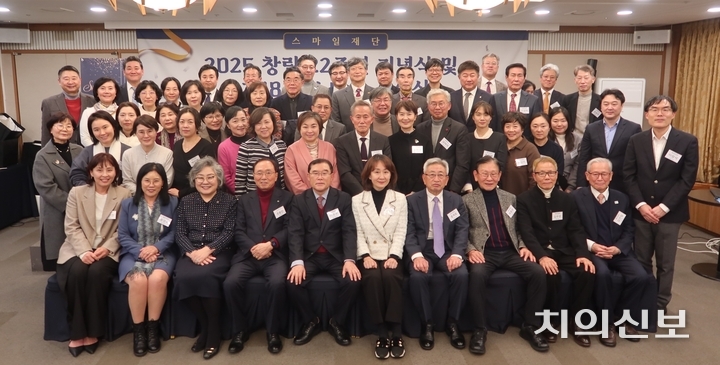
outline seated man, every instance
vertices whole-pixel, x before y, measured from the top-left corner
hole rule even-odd
[[[641,317],[640,303],[646,288],[656,285],[652,274],[647,273],[637,259],[633,250],[634,226],[631,207],[628,196],[618,190],[610,189],[609,185],[613,178],[612,164],[609,159],[598,157],[589,161],[585,175],[590,185],[589,189],[578,189],[572,193],[577,203],[581,221],[586,233],[588,249],[592,254],[591,259],[596,268],[595,291],[596,308],[600,310],[607,310],[611,321],[617,315],[616,304],[619,304],[620,309],[631,308],[631,317],[637,320]],[[623,276],[625,284],[618,303],[613,302],[611,270],[619,271]],[[611,325],[608,337],[599,339],[602,344],[611,347],[616,346],[616,336],[615,327]],[[625,333],[634,335],[638,332],[626,322]],[[639,338],[627,338],[632,341],[639,341]]]
[[[423,179],[426,189],[408,196],[407,200],[408,210],[407,236],[404,256],[409,272],[409,284],[411,297],[421,317],[422,328],[419,340],[422,348],[428,351],[434,347],[434,327],[429,285],[434,270],[438,270],[446,276],[449,286],[449,304],[446,331],[453,347],[460,349],[465,348],[465,338],[459,330],[457,323],[467,298],[468,273],[466,267],[462,265],[468,242],[468,218],[465,206],[460,196],[444,189],[449,179],[449,168],[447,162],[439,158],[429,158],[423,166]]]
[[[342,327],[360,289],[361,273],[354,263],[357,256],[357,237],[355,220],[352,211],[351,198],[348,194],[330,187],[333,169],[331,162],[324,159],[316,159],[309,164],[308,171],[311,188],[296,196],[293,201],[289,219],[289,249],[291,268],[288,277],[288,293],[294,302],[304,324],[294,340],[295,345],[307,344],[320,330],[319,316],[314,312],[306,286],[318,273],[327,273],[340,283],[340,292],[336,302],[333,315],[328,322],[336,343],[349,346],[351,339]]]
[[[230,353],[240,352],[249,338],[243,303],[247,281],[257,275],[263,275],[266,280],[266,289],[268,297],[265,325],[267,330],[268,352],[279,353],[282,349],[282,342],[279,333],[281,327],[280,322],[287,310],[285,280],[287,273],[287,259],[288,255],[287,240],[288,213],[293,195],[289,192],[276,187],[279,169],[276,160],[268,158],[261,158],[254,165],[254,176],[257,190],[241,196],[238,205],[235,238],[238,250],[233,258],[231,267],[223,284],[227,306],[230,311],[233,323],[233,336],[228,349]]]
[[[475,165],[473,175],[480,188],[462,197],[469,215],[469,240],[468,244],[469,278],[469,301],[473,311],[474,328],[469,347],[471,353],[484,354],[487,335],[485,320],[486,283],[494,271],[501,268],[518,273],[526,282],[526,298],[524,316],[525,321],[521,328],[520,335],[530,343],[531,347],[537,351],[546,352],[549,348],[547,341],[540,335],[536,334],[536,330],[542,325],[542,319],[534,314],[542,311],[546,293],[546,281],[543,269],[535,262],[535,258],[520,238],[516,223],[516,197],[512,194],[497,188],[501,173],[500,162],[491,156],[483,156]]]
[[[573,294],[567,319],[574,321],[576,313],[589,307],[593,292],[595,267],[590,260],[585,241],[585,233],[579,219],[577,204],[573,198],[556,186],[558,172],[556,162],[550,157],[542,156],[533,162],[533,175],[537,186],[517,196],[517,221],[522,239],[545,271],[547,283],[547,303],[551,312],[560,312],[560,295],[561,279],[559,273],[560,268],[565,271],[573,278]],[[574,334],[573,338],[580,346],[589,347],[591,343],[588,336]],[[545,332],[548,342],[555,342],[558,338],[550,331]],[[579,331],[576,325],[573,332]]]

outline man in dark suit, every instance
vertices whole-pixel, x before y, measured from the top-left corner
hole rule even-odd
[[[65,113],[69,114],[73,117],[76,127],[78,126],[83,111],[87,108],[92,107],[95,103],[93,96],[80,93],[82,83],[79,72],[74,66],[66,65],[61,68],[58,72],[58,81],[62,90],[61,93],[44,99],[41,104],[42,122],[41,144],[44,145],[50,140],[51,136],[46,125],[47,123],[55,113]],[[80,145],[79,129],[75,128],[72,136],[70,142]]]
[[[203,104],[218,100],[222,101],[222,95],[219,95],[220,98],[216,98],[217,96],[217,85],[219,73],[217,68],[209,64],[205,64],[199,69],[198,74],[198,79],[203,87]]]
[[[279,353],[283,346],[279,333],[282,320],[287,312],[286,303],[286,288],[285,284],[288,262],[288,214],[293,196],[290,192],[275,187],[279,172],[278,164],[274,159],[262,158],[256,162],[253,169],[257,190],[244,195],[239,199],[235,235],[235,239],[238,249],[232,261],[232,265],[223,284],[227,307],[230,311],[233,323],[233,336],[229,346],[229,353],[241,352],[250,335],[243,310],[246,284],[248,280],[257,275],[263,275],[266,281],[267,311],[265,322],[267,332],[268,352]]]
[[[343,328],[348,312],[353,305],[360,289],[361,274],[355,263],[357,256],[357,237],[355,220],[352,211],[350,195],[330,187],[332,177],[333,167],[329,160],[317,159],[310,163],[308,169],[311,188],[296,196],[293,201],[289,219],[289,249],[291,268],[288,277],[288,292],[296,307],[304,324],[294,340],[295,345],[307,344],[320,330],[318,315],[314,313],[306,286],[318,273],[327,273],[340,283],[340,291],[335,304],[334,312],[329,322],[330,331],[338,344],[345,346],[350,344],[350,338]]]
[[[449,190],[456,192],[460,192],[463,186],[467,182],[469,171],[469,167],[457,162],[461,161],[465,161],[465,157],[470,153],[466,136],[468,132],[464,124],[458,122],[447,115],[450,108],[450,94],[446,91],[442,89],[433,89],[428,94],[428,103],[431,119],[417,125],[416,129],[419,133],[424,135],[431,141],[433,148],[433,156],[446,160],[450,167],[449,172]]]
[[[609,188],[613,173],[611,160],[599,157],[591,160],[585,175],[590,184],[590,188],[575,190],[572,194],[578,206],[579,215],[586,234],[588,249],[591,253],[591,259],[596,268],[595,295],[597,309],[608,311],[611,321],[617,313],[616,305],[623,309],[631,309],[631,318],[641,318],[640,303],[646,291],[655,285],[653,275],[645,271],[637,259],[632,247],[634,238],[634,225],[631,217],[632,211],[628,196],[619,191]],[[618,271],[623,275],[625,284],[617,304],[613,299],[611,270]],[[615,326],[611,324],[607,337],[601,336],[600,341],[605,346],[616,347],[616,333]],[[635,328],[626,322],[624,327],[626,334],[637,335]],[[640,339],[628,338],[632,341]]]
[[[358,57],[348,59],[347,64],[349,76],[351,82],[341,91],[334,92],[332,96],[332,119],[345,125],[348,132],[352,131],[354,127],[351,118],[351,107],[356,101],[368,99],[370,92],[375,88],[366,84],[367,70],[367,61]]]
[[[507,85],[496,79],[499,68],[499,56],[492,53],[488,53],[481,58],[481,70],[482,72],[479,87],[483,90],[492,95],[502,91],[507,90]]]
[[[416,125],[422,121],[431,119],[430,118],[428,111],[426,98],[417,94],[412,92],[415,74],[413,68],[406,66],[402,66],[396,72],[396,81],[399,87],[399,92],[392,94],[392,107],[390,113],[394,116],[396,105],[402,100],[411,100],[418,106],[417,115],[415,123]]]
[[[560,297],[561,279],[559,269],[566,272],[573,278],[573,296],[567,318],[574,319],[578,312],[589,307],[593,292],[595,269],[586,246],[586,236],[579,218],[577,204],[573,198],[556,186],[558,173],[557,164],[551,157],[542,156],[533,162],[533,175],[537,185],[517,197],[517,221],[522,239],[545,271],[547,284],[547,297],[546,302],[552,312],[560,312]],[[584,347],[590,347],[590,338],[586,335],[578,335],[578,327],[574,326],[573,337],[576,343]],[[545,331],[546,339],[551,343],[557,340],[557,331],[550,329]],[[556,325],[557,316],[551,320]]]
[[[409,273],[409,281],[410,295],[421,317],[422,327],[419,341],[422,348],[428,350],[434,348],[434,326],[429,286],[434,270],[438,270],[446,277],[449,288],[449,303],[446,330],[453,347],[460,349],[465,348],[465,338],[458,328],[457,322],[467,299],[468,272],[463,264],[468,242],[468,217],[464,203],[459,195],[443,190],[449,179],[447,162],[438,158],[430,158],[423,166],[423,179],[426,189],[411,195],[407,198],[408,210],[407,238],[405,245],[405,260]]]
[[[623,179],[623,166],[625,154],[629,139],[634,135],[642,131],[640,124],[629,121],[621,117],[622,108],[625,101],[624,94],[618,89],[606,89],[600,96],[602,114],[603,118],[587,126],[581,142],[578,157],[578,166],[576,183],[578,187],[588,187],[588,182],[585,177],[586,166],[589,161],[597,157],[607,158],[612,162],[613,176],[610,185],[611,189],[626,192]]]
[[[332,63],[329,67],[328,72],[330,76],[331,82],[328,95],[332,96],[336,92],[341,91],[346,88],[348,79],[348,75],[347,64],[343,61],[337,61]]]
[[[526,67],[520,63],[514,63],[507,66],[505,72],[508,88],[493,95],[490,103],[494,109],[494,113],[490,127],[494,130],[499,130],[503,115],[508,112],[518,112],[524,115],[529,125],[532,120],[532,116],[538,113],[542,112],[542,103],[537,97],[522,90],[526,75]],[[532,142],[531,127],[524,130],[524,137]]]
[[[521,327],[520,336],[528,341],[534,350],[544,352],[549,349],[547,342],[541,335],[535,333],[542,324],[542,319],[534,314],[542,311],[546,293],[546,282],[544,270],[535,261],[535,257],[520,238],[516,223],[516,202],[513,194],[497,188],[501,174],[500,162],[491,156],[483,156],[475,165],[473,176],[479,188],[463,197],[469,216],[469,240],[468,244],[469,278],[469,301],[473,311],[474,328],[469,347],[471,353],[484,354],[487,335],[485,324],[485,301],[492,298],[486,298],[486,283],[495,270],[504,269],[517,273],[526,281],[525,321]]]
[[[311,110],[312,102],[312,97],[301,92],[302,79],[302,75],[299,69],[293,66],[286,69],[283,74],[283,82],[286,93],[272,100],[270,107],[279,111],[281,115],[281,120],[297,120],[300,112]]]
[[[544,113],[548,114],[551,109],[561,106],[561,104],[565,95],[554,88],[559,77],[559,66],[549,63],[540,68],[540,81],[541,87],[534,91],[534,95],[541,101]]]
[[[588,65],[580,65],[574,68],[574,80],[578,90],[579,91],[566,95],[560,105],[564,107],[569,111],[570,118],[569,123],[569,130],[577,130],[580,134],[584,133],[587,126],[594,121],[599,120],[603,118],[600,108],[600,96],[592,91],[592,87],[595,81],[595,71],[593,67]]]
[[[441,81],[443,76],[445,65],[440,59],[436,58],[430,58],[424,65],[427,82],[426,86],[416,91],[415,94],[427,98],[428,92],[432,89],[443,89],[450,93],[451,93],[455,90],[451,88],[443,85],[442,86]]]
[[[480,69],[478,64],[474,61],[468,60],[460,64],[457,71],[461,86],[461,88],[449,94],[452,103],[448,114],[450,118],[459,122],[466,126],[467,130],[471,133],[476,128],[474,122],[470,116],[470,112],[473,106],[480,101],[489,101],[492,95],[483,90],[478,87],[478,81]]]
[[[337,163],[337,167],[341,182],[342,190],[352,196],[356,195],[364,190],[361,183],[361,173],[369,157],[378,154],[382,154],[386,156],[391,157],[389,142],[387,137],[371,130],[371,126],[373,123],[373,114],[372,107],[363,101],[358,101],[353,104],[351,108],[354,130],[336,139],[334,143],[336,149]]]
[[[677,105],[673,99],[667,96],[662,95],[651,98],[644,106],[645,116],[651,129],[637,134],[630,138],[625,157],[624,170],[625,185],[632,205],[637,209],[633,213],[636,227],[635,236],[635,250],[640,262],[648,272],[653,272],[652,260],[654,255],[657,268],[658,294],[657,302],[658,309],[665,310],[670,302],[678,235],[681,224],[689,219],[688,196],[695,182],[699,163],[698,141],[695,136],[672,127],[671,124],[677,110]]]
[[[334,121],[330,119],[332,109],[331,98],[328,94],[316,94],[313,98],[313,103],[311,109],[314,112],[318,113],[322,120],[323,125],[320,134],[320,139],[331,143],[346,132],[345,126],[342,124]],[[296,129],[294,139],[295,142],[301,138],[299,130]]]
[[[126,82],[121,85],[118,93],[117,104],[129,101],[137,104],[135,97],[135,90],[141,81],[144,74],[144,68],[140,59],[136,56],[128,56],[123,62],[123,74]]]
[[[390,62],[384,61],[378,63],[375,68],[376,77],[378,81],[380,87],[384,87],[390,89],[391,94],[397,93],[400,89],[396,86],[392,85],[393,75],[393,66]]]

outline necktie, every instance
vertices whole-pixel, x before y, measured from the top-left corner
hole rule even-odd
[[[356,89],[355,97],[356,99],[360,99],[362,96],[362,90],[359,88]]]
[[[322,221],[324,213],[324,198],[320,195],[317,199],[317,201],[318,209],[321,221]],[[321,244],[316,252],[320,253],[324,253],[328,252],[326,248]]]
[[[491,87],[491,83],[489,80],[486,84],[486,92],[490,94],[492,94]]]
[[[443,218],[439,206],[439,200],[437,196],[433,198],[434,205],[432,217],[433,223],[433,246],[435,254],[440,258],[444,256],[445,250],[444,244],[443,223]]]
[[[208,103],[212,100],[210,99],[211,93],[206,93],[206,97],[204,101],[204,105],[206,103]]]
[[[543,107],[544,113],[549,114],[549,92],[544,92],[543,103]]]
[[[472,94],[469,92],[467,92],[466,91],[463,105],[464,109],[464,115],[466,118],[467,119],[469,118],[470,102],[470,98]]]
[[[508,111],[511,112],[516,112],[517,110],[517,108],[515,100],[516,94],[514,93],[512,94],[511,95],[511,99]]]
[[[599,194],[597,197],[598,202],[601,204],[603,204],[605,200],[605,196],[603,194]]]
[[[135,104],[138,105],[138,103],[135,99],[135,88],[131,86],[130,89],[129,101],[130,101]]]
[[[363,165],[363,167],[366,163],[368,159],[367,147],[366,146],[365,142],[367,139],[368,138],[363,137],[361,139],[360,137],[361,145],[360,154]]]

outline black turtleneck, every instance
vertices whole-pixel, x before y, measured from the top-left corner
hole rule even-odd
[[[378,214],[380,213],[382,206],[384,202],[387,190],[387,187],[379,191],[373,188],[371,190],[372,198]]]
[[[231,141],[236,144],[239,145],[250,139],[250,135],[248,134],[243,135],[245,136],[239,137],[234,135],[230,136]]]
[[[54,141],[53,142],[53,143],[57,150],[60,155],[63,159],[68,165],[72,165],[72,156],[70,150],[70,143],[69,141],[63,144],[60,144]]]

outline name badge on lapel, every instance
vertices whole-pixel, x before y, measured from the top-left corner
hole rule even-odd
[[[332,210],[328,212],[327,211],[327,215],[329,219],[329,220],[333,220],[341,216],[341,213],[340,213],[338,208],[336,208]]]
[[[525,157],[521,158],[519,158],[515,159],[516,167],[528,166],[527,158]]]
[[[520,107],[519,109],[520,113],[525,114],[529,114],[530,112],[529,107]]]
[[[276,219],[277,219],[285,215],[286,213],[286,211],[284,207],[282,206],[273,211],[273,213]]]
[[[450,142],[445,138],[444,138],[440,141],[440,145],[442,145],[447,151],[452,145],[452,143]]]
[[[108,220],[115,220],[116,218],[116,211],[111,211],[108,217]]]
[[[599,117],[602,113],[601,111],[596,108],[590,113],[593,115],[597,118],[599,118]]]
[[[679,161],[682,157],[682,155],[672,150],[668,150],[667,154],[666,152],[665,158],[666,158],[674,162],[674,163],[678,163]]]
[[[553,108],[560,107],[560,105],[557,101],[553,103],[550,106],[550,108]]]
[[[516,209],[512,206],[511,206],[506,210],[506,214],[511,218],[513,217],[516,212]]]
[[[394,215],[395,209],[390,207],[388,208],[386,208],[382,213],[382,215],[389,216],[390,216]]]
[[[483,153],[483,157],[488,156],[493,157],[494,159],[495,155],[495,152],[490,151],[486,150],[484,150]]]
[[[413,145],[411,148],[412,155],[413,154],[420,154],[424,153],[422,145]]]
[[[626,217],[626,214],[619,210],[616,216],[613,221],[614,223],[618,225],[622,225],[623,222]]]
[[[160,215],[158,218],[157,222],[166,227],[169,227],[172,221],[172,219],[164,215]]]
[[[448,213],[447,215],[450,221],[452,222],[457,219],[460,215],[457,209],[454,209],[454,210]]]
[[[375,150],[371,151],[371,156],[379,155],[383,155],[382,150]]]
[[[561,211],[557,212],[552,212],[552,221],[562,221],[563,219],[563,212]]]
[[[274,144],[269,147],[269,149],[270,153],[274,155],[278,150],[280,148],[275,144]]]

